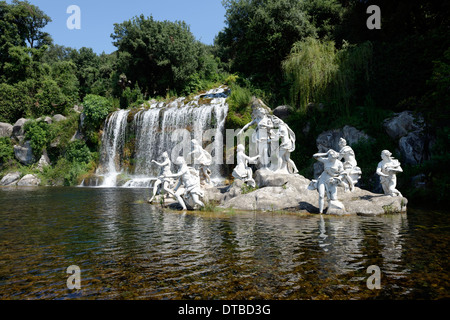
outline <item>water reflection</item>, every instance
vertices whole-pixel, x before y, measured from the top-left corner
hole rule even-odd
[[[435,265],[437,260],[447,261],[448,248],[442,244],[448,239],[448,232],[441,233],[438,240],[424,241],[433,234],[416,230],[418,216],[394,215],[379,217],[333,217],[321,215],[304,216],[262,213],[196,213],[162,212],[158,207],[147,205],[148,190],[139,189],[48,189],[44,188],[25,193],[19,190],[0,190],[1,209],[0,214],[0,298],[101,299],[196,299],[336,299],[386,297],[410,297],[415,295],[444,296],[448,291],[444,282],[436,287],[426,286],[419,280],[425,277],[431,282],[428,270],[446,269]],[[67,290],[65,269],[72,264],[81,266],[83,274],[82,290],[75,295]],[[371,291],[366,288],[367,267],[374,264],[382,269],[384,288],[378,291]],[[432,226],[435,222],[431,218],[427,223]],[[444,277],[438,271],[434,277]],[[433,252],[435,245],[441,251]],[[443,214],[440,219],[449,219]],[[424,248],[427,243],[433,244]]]

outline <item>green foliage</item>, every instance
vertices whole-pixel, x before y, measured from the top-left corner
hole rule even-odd
[[[151,95],[158,95],[165,96],[168,90],[173,89],[179,92],[184,88],[191,75],[195,73],[198,67],[198,58],[200,46],[191,32],[187,24],[183,22],[156,21],[151,16],[146,18],[142,15],[124,23],[114,25],[114,33],[112,37],[115,45],[118,49],[118,74],[125,73],[132,83],[138,82],[144,91]]]
[[[80,178],[87,173],[90,168],[89,165],[83,164],[85,163],[72,162],[63,157],[59,159],[55,166],[50,166],[43,168],[42,179],[43,184],[52,185],[75,186],[79,185],[81,183]]]
[[[17,47],[40,48],[52,42],[48,33],[41,31],[51,20],[46,14],[37,7],[26,1],[13,0],[10,5],[4,1],[0,1],[0,74],[4,74],[5,70],[3,69],[5,63],[10,63],[9,67],[13,67],[14,63],[11,59],[15,59],[14,54],[19,52],[13,52],[13,56],[9,55],[11,47]],[[22,59],[27,58],[19,53]]]
[[[13,85],[10,85],[6,83],[0,83],[0,122],[14,123],[26,113],[32,105],[33,101],[28,92],[32,91],[33,81],[26,81],[24,82],[20,82]]]
[[[84,109],[84,113],[86,116],[85,121],[87,126],[93,129],[98,129],[103,123],[111,111],[112,105],[109,99],[100,96],[89,94],[84,98],[83,103]]]
[[[33,108],[32,112],[33,116],[37,117],[48,114],[55,114],[60,113],[64,110],[67,103],[66,97],[62,93],[60,88],[55,80],[45,77],[42,82],[42,86],[38,90],[35,96],[36,102],[36,108]]]
[[[76,141],[71,142],[66,149],[65,158],[72,163],[87,164],[92,160],[92,156],[90,151],[85,142],[80,140],[76,140]]]
[[[350,107],[354,101],[351,99],[354,94],[356,85],[361,86],[361,83],[357,81],[362,73],[368,78],[368,62],[370,59],[372,51],[372,47],[370,43],[365,43],[358,46],[350,46],[346,44],[341,50],[336,50],[334,42],[330,41],[322,41],[312,38],[308,38],[303,41],[294,44],[290,55],[283,63],[283,68],[287,77],[291,82],[291,95],[292,103],[299,108],[302,112],[306,112],[307,107],[311,103],[315,104],[326,103],[334,108],[334,110],[342,114],[345,110],[345,115],[350,116]]]
[[[126,109],[134,106],[138,106],[144,103],[144,98],[137,82],[133,90],[129,87],[127,87],[124,91],[123,89],[122,95],[120,101],[120,105],[122,109]]]
[[[216,42],[218,49],[218,54],[222,61],[231,61],[231,72],[239,73],[251,80],[254,85],[266,91],[274,92],[274,96],[278,96],[283,90],[282,84],[283,80],[281,68],[281,63],[289,53],[293,44],[309,36],[314,36],[316,32],[315,28],[308,19],[303,1],[291,0],[263,0],[259,1],[239,0],[224,1],[226,12],[226,28],[217,35]]]
[[[49,126],[46,122],[40,121],[29,121],[24,125],[25,137],[26,139],[31,141],[31,146],[34,154],[37,158],[41,156],[44,148],[46,148],[49,142],[50,135],[50,131]]]
[[[241,128],[248,123],[252,121],[251,116],[252,109],[251,111],[252,92],[248,88],[244,87],[235,84],[231,86],[231,93],[227,101],[229,106],[229,110],[228,115],[226,121],[226,128],[230,129],[234,129]]]
[[[12,144],[10,138],[4,137],[5,138],[0,138],[0,165],[6,163],[14,158],[14,149]]]

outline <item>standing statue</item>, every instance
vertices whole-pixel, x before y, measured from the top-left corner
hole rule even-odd
[[[347,145],[347,141],[342,137],[339,142],[339,146],[340,150],[339,155],[339,159],[342,160],[345,172],[344,173],[344,179],[346,184],[345,189],[349,189],[350,191],[354,191],[354,186],[360,178],[362,173],[361,169],[357,166],[357,162],[355,156],[354,150],[349,146]]]
[[[387,150],[383,150],[381,154],[382,161],[378,165],[376,172],[380,177],[380,182],[382,186],[383,190],[386,195],[403,197],[402,195],[396,188],[397,183],[397,179],[396,174],[403,172],[400,162],[392,157],[392,153]]]
[[[291,173],[295,174],[299,172],[294,162],[290,159],[290,155],[295,149],[295,145],[296,137],[294,132],[290,129],[286,123],[277,117],[273,115],[272,120],[274,127],[279,129],[277,131],[271,130],[271,141],[277,139],[281,139],[281,143],[278,148],[277,162],[277,166],[275,172],[290,174]]]
[[[175,197],[184,210],[187,210],[185,200],[192,205],[193,206],[197,205],[204,208],[204,203],[199,199],[204,197],[204,193],[201,188],[200,181],[200,177],[198,171],[195,169],[187,166],[186,162],[183,157],[176,158],[175,164],[180,166],[179,171],[175,174],[168,175],[166,178],[178,178],[180,179],[177,185],[174,190],[175,194]],[[185,187],[184,188],[184,193],[182,197],[178,191],[181,186]],[[186,199],[183,201],[183,197]]]
[[[316,153],[313,157],[324,164],[324,171],[317,180],[313,180],[311,184],[308,189],[313,190],[318,190],[319,194],[319,210],[322,215],[324,208],[325,197],[326,195],[330,203],[332,202],[334,206],[343,208],[342,203],[338,200],[337,195],[337,186],[342,184],[342,176],[341,176],[344,171],[344,167],[342,163],[339,159],[339,153],[331,149],[326,153]]]
[[[170,186],[173,182],[174,181],[165,177],[168,176],[172,174],[171,169],[171,162],[169,156],[167,152],[164,152],[161,157],[163,161],[164,162],[160,163],[152,159],[152,163],[154,163],[161,168],[160,176],[157,178],[153,186],[152,196],[148,201],[149,203],[153,202],[154,199],[157,193],[160,188],[164,191],[173,196],[174,196],[174,194],[172,190],[170,190]]]
[[[273,124],[268,110],[261,105],[254,104],[253,107],[252,117],[252,121],[246,125],[239,131],[238,136],[242,135],[247,129],[253,125],[257,126],[254,133],[252,135],[252,142],[256,144],[259,156],[259,161],[262,169],[268,169],[270,164],[269,143],[269,131],[273,128]]]
[[[194,139],[191,141],[193,146],[193,151],[188,155],[194,155],[194,164],[198,166],[201,176],[201,180],[206,182],[206,184],[210,184],[211,180],[210,176],[211,172],[208,168],[212,163],[212,156],[205,150],[202,147],[198,142],[198,141]]]
[[[245,154],[245,147],[240,143],[237,147],[237,165],[232,174],[234,178],[242,180],[250,186],[254,188],[256,186],[256,182],[253,178],[253,171],[248,165],[249,162],[254,162],[258,160],[260,156],[259,155],[255,157],[251,158]]]

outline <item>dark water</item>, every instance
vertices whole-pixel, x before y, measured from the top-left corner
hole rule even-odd
[[[450,219],[447,213],[409,209],[408,215],[391,215],[380,217],[338,217],[260,213],[194,213],[164,212],[145,203],[148,190],[134,189],[37,188],[24,190],[0,188],[0,299],[282,299],[434,299],[450,297],[449,254]],[[67,288],[67,267],[77,265],[81,270],[81,289],[73,292]],[[366,283],[369,276],[366,269],[372,265],[380,266],[381,274],[381,290],[369,290]]]

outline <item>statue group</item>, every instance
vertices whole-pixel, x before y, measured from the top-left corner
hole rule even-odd
[[[236,158],[237,164],[232,173],[233,177],[242,181],[252,187],[256,187],[256,183],[253,177],[253,168],[267,171],[271,174],[280,175],[298,175],[298,169],[290,157],[295,148],[296,137],[294,133],[284,121],[270,113],[270,109],[259,100],[252,107],[252,121],[239,131],[238,137],[243,135],[250,127],[254,126],[254,130],[251,136],[251,142],[255,145],[256,155],[250,156],[246,155],[244,144],[238,144]],[[162,169],[160,175],[156,180],[153,187],[153,195],[148,202],[152,202],[159,191],[175,198],[185,211],[188,205],[192,208],[205,207],[201,200],[204,196],[203,186],[211,185],[211,180],[209,167],[212,163],[212,156],[195,140],[191,140],[193,150],[189,155],[194,157],[194,167],[189,167],[183,157],[177,158],[174,164],[179,165],[179,170],[176,174],[171,172],[171,162],[167,153],[163,153],[161,163],[152,161]],[[341,138],[339,142],[340,152],[330,149],[326,152],[314,154],[314,159],[323,163],[324,170],[317,180],[313,180],[308,188],[310,190],[317,190],[319,195],[319,212],[324,213],[326,197],[330,205],[344,210],[343,204],[339,201],[338,192],[338,187],[342,187],[345,192],[353,192],[361,176],[362,172],[357,163],[354,150],[348,145],[345,139]],[[386,195],[403,197],[396,187],[396,174],[402,172],[400,162],[392,157],[390,151],[384,150],[381,154],[382,160],[379,164],[376,172],[380,177],[381,184]]]

